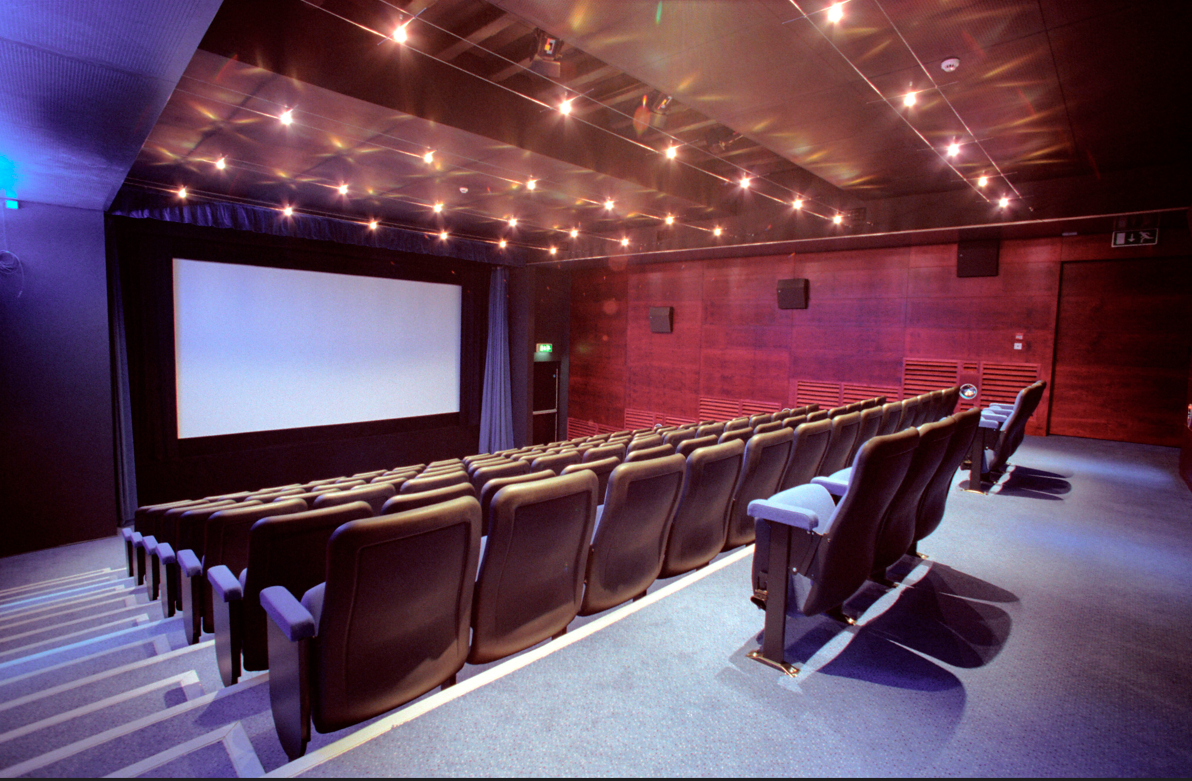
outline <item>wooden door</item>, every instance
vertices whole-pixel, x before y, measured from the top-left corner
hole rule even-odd
[[[1063,264],[1058,315],[1050,425],[1049,433],[1179,447],[1186,423],[1192,353],[1192,260],[1185,258],[1120,261],[1071,262]]]

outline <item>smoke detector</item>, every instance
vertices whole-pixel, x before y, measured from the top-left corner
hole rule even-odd
[[[942,70],[948,73],[952,73],[958,69],[960,65],[960,59],[956,57],[951,57],[942,61],[940,66]]]

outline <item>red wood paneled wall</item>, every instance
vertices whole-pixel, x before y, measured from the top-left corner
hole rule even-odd
[[[823,398],[901,393],[905,362],[919,360],[949,362],[962,380],[978,378],[983,369],[1015,372],[1015,365],[1038,366],[1038,378],[1051,380],[1062,262],[1098,258],[1124,259],[1148,252],[1111,250],[1108,236],[1003,241],[997,278],[957,278],[955,244],[646,265],[575,272],[572,283],[572,357],[570,417],[615,429],[625,425],[625,409],[634,420],[665,415],[698,418],[701,399],[754,400],[782,406]],[[802,276],[810,280],[809,309],[782,311],[776,307],[776,279]],[[673,334],[651,334],[647,316],[649,306],[675,307]],[[1045,396],[1027,431],[1045,434],[1050,400]]]

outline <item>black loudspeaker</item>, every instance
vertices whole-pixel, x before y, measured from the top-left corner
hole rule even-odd
[[[999,272],[999,251],[1000,241],[996,239],[962,241],[958,242],[957,265],[957,276],[961,278],[970,277],[996,277]]]
[[[777,297],[779,309],[808,309],[809,280],[802,278],[777,280]]]
[[[673,329],[673,315],[674,311],[673,307],[650,307],[649,312],[650,329],[652,333],[672,333]]]

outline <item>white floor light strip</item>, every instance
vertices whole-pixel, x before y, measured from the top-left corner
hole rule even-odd
[[[539,646],[434,695],[414,703],[337,741],[278,768],[264,776],[275,778],[292,778],[345,753],[466,694],[502,678],[591,635],[689,586],[718,571],[752,555],[754,546],[749,545],[714,562],[703,569],[681,578],[636,602],[630,603],[559,638]]]

